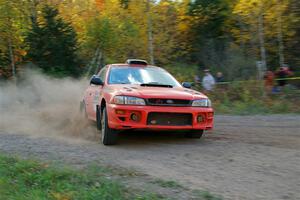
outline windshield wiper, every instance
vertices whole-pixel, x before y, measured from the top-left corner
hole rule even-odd
[[[173,88],[173,86],[172,85],[164,84],[157,82],[150,82],[148,83],[144,83],[140,84],[140,86],[153,87],[162,87]]]

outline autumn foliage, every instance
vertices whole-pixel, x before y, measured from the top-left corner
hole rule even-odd
[[[63,0],[0,0],[0,73],[8,77],[21,70],[24,63],[32,62],[48,71],[64,71],[66,75],[93,73],[106,63],[117,62],[123,62],[128,58],[140,58],[149,60],[149,30],[153,36],[153,55],[155,64],[170,66],[174,63],[184,63],[184,66],[197,65],[199,69],[209,68],[214,71],[222,71],[228,79],[246,79],[256,76],[256,61],[265,61],[266,68],[273,70],[284,64],[288,64],[295,71],[299,69],[300,63],[299,55],[300,25],[300,3],[296,0],[196,0],[162,0],[158,1],[146,0],[75,0],[71,1]],[[57,61],[50,60],[41,64],[40,58],[30,56],[32,53],[31,42],[27,39],[36,24],[47,29],[45,18],[45,7],[49,7],[58,11],[56,18],[74,31],[74,51],[69,61],[57,64]],[[41,50],[51,45],[59,53],[60,45],[59,37],[47,38],[46,33],[35,38],[42,44]],[[62,55],[57,55],[56,59]]]

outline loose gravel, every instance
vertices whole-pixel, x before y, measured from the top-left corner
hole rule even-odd
[[[206,134],[201,140],[185,139],[182,134],[174,133],[148,132],[131,132],[123,133],[119,140],[119,144],[115,146],[104,146],[100,144],[100,137],[93,132],[95,127],[92,123],[86,128],[81,130],[81,134],[68,134],[59,136],[43,129],[43,134],[34,134],[19,130],[0,130],[0,152],[54,162],[63,163],[76,167],[83,167],[93,163],[99,163],[106,165],[134,170],[146,175],[135,178],[136,183],[144,181],[145,177],[156,179],[174,180],[189,190],[206,190],[221,195],[226,199],[245,199],[249,200],[266,199],[270,200],[285,199],[300,199],[300,115],[271,115],[269,116],[216,116],[215,129],[210,133]],[[189,199],[186,193],[177,191],[173,193],[180,199]]]

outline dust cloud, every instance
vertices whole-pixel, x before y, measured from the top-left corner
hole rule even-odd
[[[17,84],[12,82],[0,83],[0,133],[24,134],[29,134],[35,136],[62,136],[84,138],[89,138],[94,137],[93,127],[85,120],[83,118],[79,110],[80,101],[82,100],[84,89],[87,87],[88,81],[84,79],[78,80],[69,78],[59,79],[52,78],[32,70],[26,70],[22,76],[22,80],[19,80]]]

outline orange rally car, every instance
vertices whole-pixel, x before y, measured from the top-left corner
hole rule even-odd
[[[195,138],[200,138],[205,130],[212,129],[214,112],[208,97],[199,92],[191,89],[191,83],[185,82],[181,85],[173,76],[163,69],[155,66],[148,65],[146,61],[135,59],[128,59],[125,64],[114,64],[108,65],[101,69],[99,73],[91,78],[89,87],[86,90],[80,108],[85,117],[91,120],[96,121],[97,129],[101,131],[102,144],[107,145],[111,145],[116,143],[117,137],[121,130],[186,130],[186,137]]]

